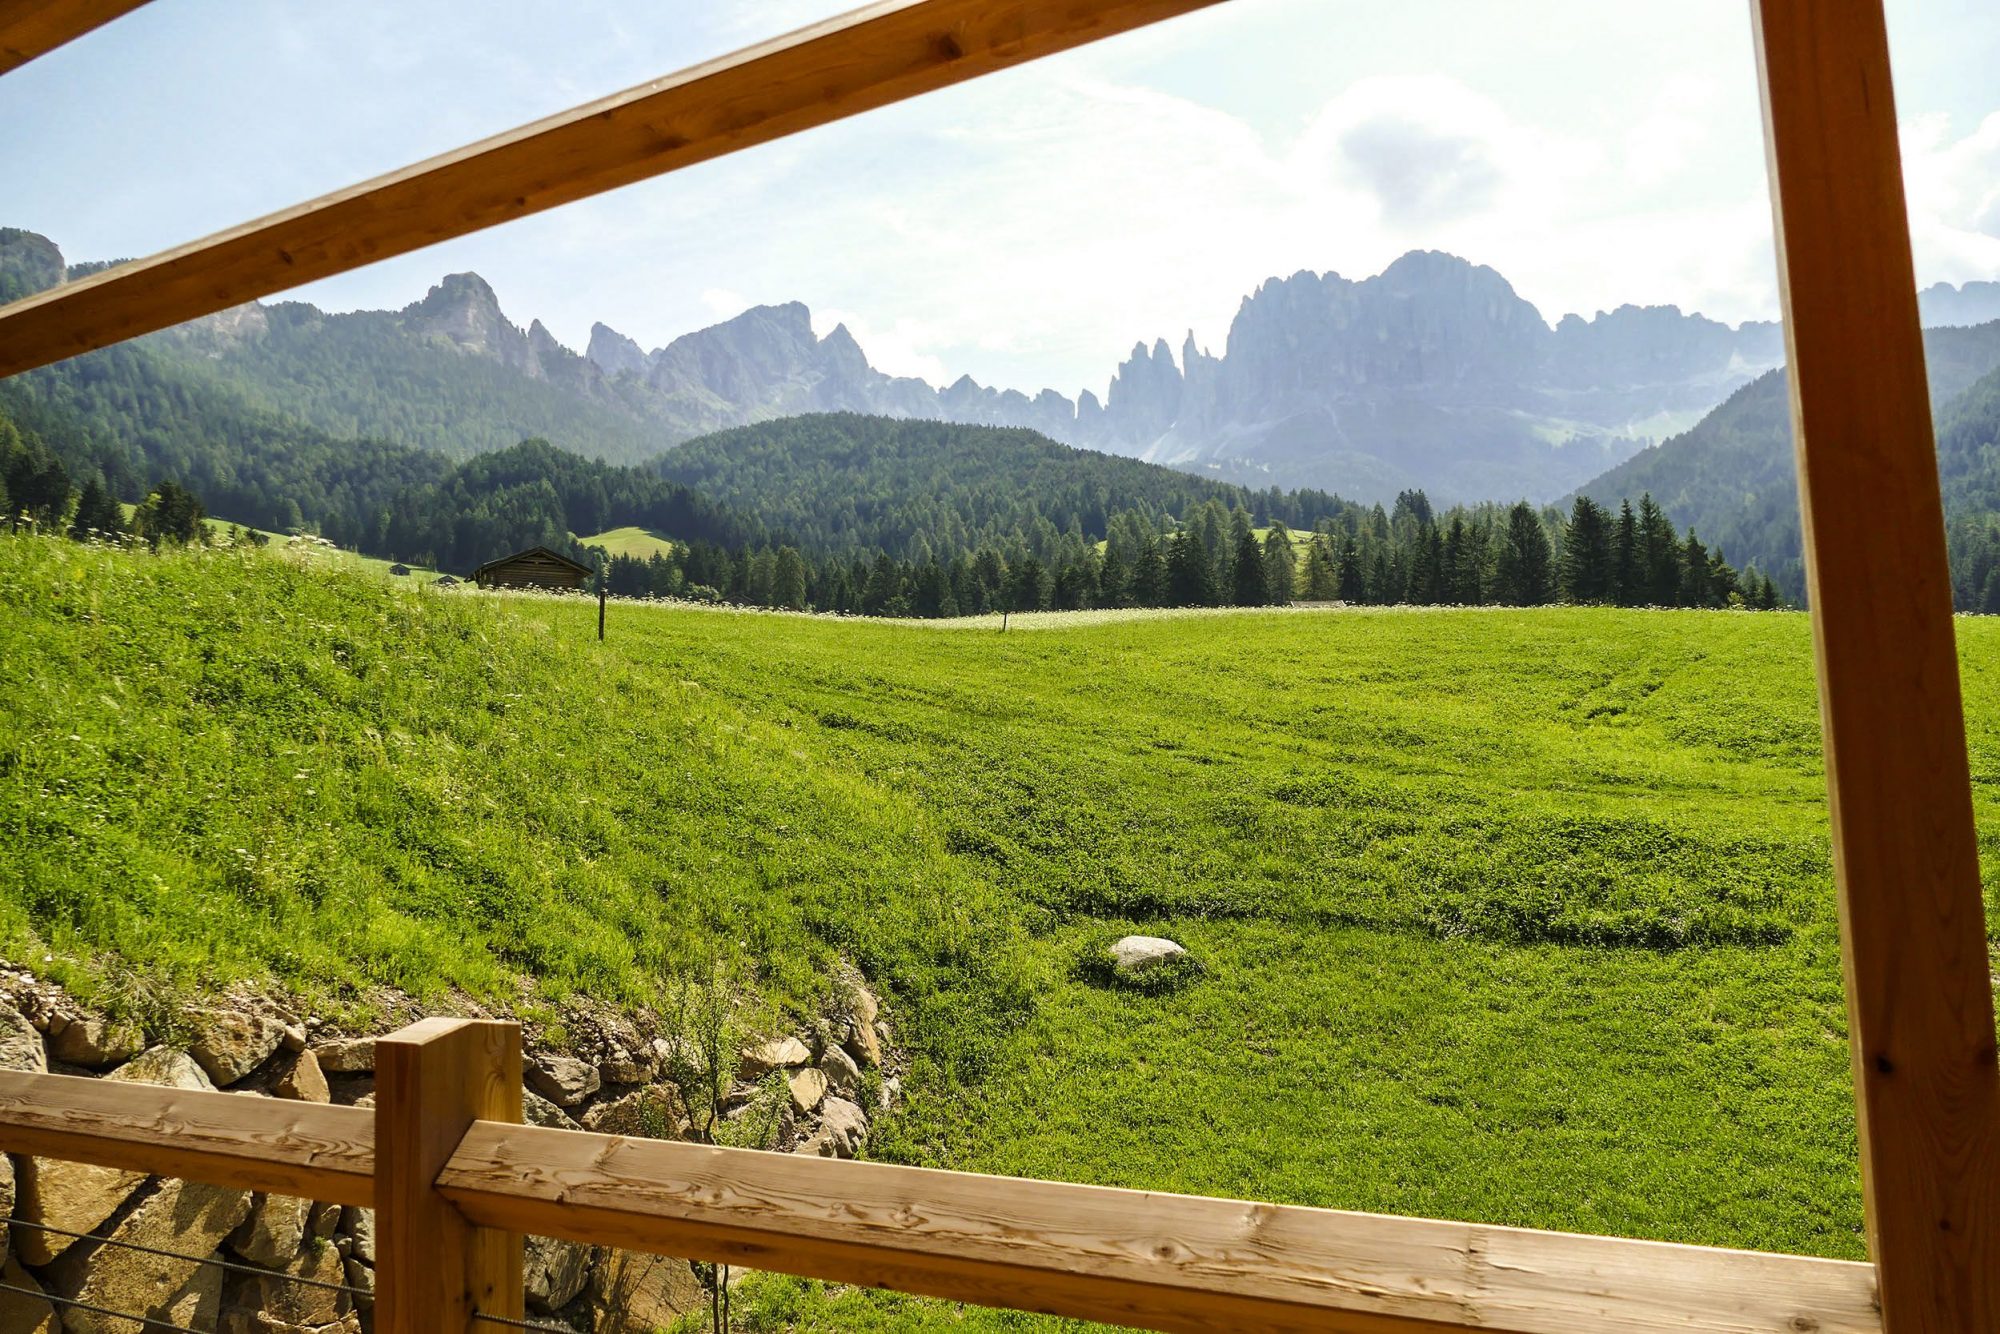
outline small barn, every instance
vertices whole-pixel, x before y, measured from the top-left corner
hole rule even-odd
[[[389,573],[393,576],[408,576],[411,572],[410,567],[399,562],[390,566]]]
[[[474,571],[473,580],[481,588],[532,588],[579,591],[595,572],[592,568],[544,546],[537,546],[483,564]]]

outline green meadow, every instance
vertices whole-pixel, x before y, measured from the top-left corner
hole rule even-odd
[[[469,994],[533,1018],[573,992],[642,1006],[720,952],[770,1012],[810,1010],[836,955],[851,959],[881,985],[913,1060],[906,1106],[877,1131],[875,1157],[973,1170],[1848,1257],[1864,1249],[1808,622],[1802,615],[1581,609],[1261,612],[932,626],[614,604],[600,645],[594,602],[454,593],[258,552],[119,553],[24,537],[0,542],[0,950],[108,1004],[131,1006],[240,981],[284,988],[361,1019],[388,986],[440,1003]],[[2000,857],[1999,621],[1960,621],[1984,855]],[[903,1328],[933,1308],[773,1282],[749,1299],[768,1327]],[[1171,936],[1194,952],[1201,975],[1160,995],[1104,987],[1087,962],[1107,940],[1132,931]]]

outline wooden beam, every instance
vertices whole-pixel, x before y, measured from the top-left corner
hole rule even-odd
[[[0,0],[0,74],[6,73],[141,6],[147,0]]]
[[[1889,1334],[1941,1334],[2000,1329],[2000,1072],[1940,496],[1881,0],[1753,0],[1787,336],[1807,570],[1817,657],[1869,1240]]]
[[[73,1077],[0,1071],[0,1151],[90,1163],[348,1205],[373,1204],[374,1115],[361,1109]]]
[[[523,1315],[523,1241],[509,1229],[477,1228],[441,1198],[433,1186],[439,1171],[475,1120],[518,1123],[523,1106],[520,1028],[512,1022],[435,1018],[421,1021],[376,1042],[377,1246],[375,1328],[382,1334],[470,1334],[474,1312],[518,1320]]]
[[[0,376],[10,375],[248,301],[1214,4],[1220,0],[883,0],[864,8],[143,260],[0,307]]]
[[[1803,1330],[1834,1334],[1879,1330],[1869,1265],[973,1175],[480,1122],[438,1177],[438,1191],[470,1219],[486,1226],[907,1291],[957,1300],[1172,1331],[1428,1331],[1470,1328],[1519,1334],[1775,1334]]]

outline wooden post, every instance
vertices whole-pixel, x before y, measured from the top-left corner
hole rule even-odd
[[[598,638],[601,643],[605,636],[605,616],[607,595],[606,576],[606,564],[601,555],[597,561],[597,572],[596,577],[599,596]]]
[[[522,1236],[474,1227],[435,1190],[436,1178],[475,1120],[519,1123],[523,1110],[520,1027],[510,1022],[436,1018],[422,1021],[376,1042],[376,1132],[377,1268],[375,1326],[379,1334],[470,1334],[474,1311],[519,1319],[524,1311]],[[501,1327],[483,1324],[484,1334],[493,1334]]]
[[[2000,1329],[2000,1079],[1943,522],[1881,0],[1753,0],[1788,349],[1806,558],[1819,679],[1868,1232],[1888,1334],[1962,1334]]]

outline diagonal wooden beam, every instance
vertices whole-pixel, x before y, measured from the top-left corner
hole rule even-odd
[[[0,74],[6,73],[143,5],[148,0],[0,0]]]
[[[1818,670],[1868,1231],[1888,1334],[1940,1334],[2000,1329],[2000,1069],[1943,520],[1881,0],[1753,0],[1785,314],[1806,555]]]
[[[1218,3],[1214,0],[884,0],[866,7],[194,242],[0,308],[0,377],[26,370],[287,289]]]

